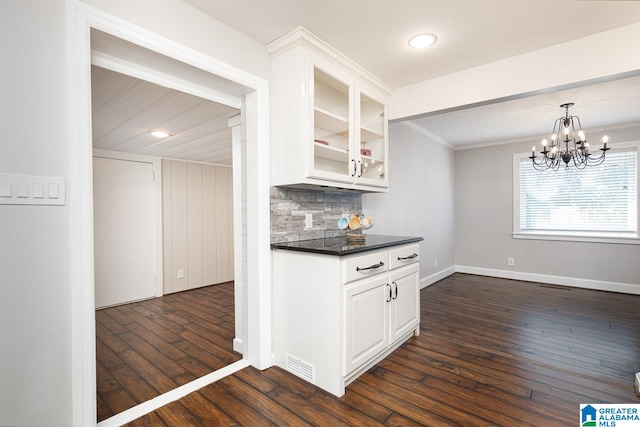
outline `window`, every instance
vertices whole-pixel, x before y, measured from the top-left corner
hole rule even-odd
[[[574,167],[566,169],[538,171],[533,168],[527,154],[514,155],[514,238],[542,238],[564,240],[597,241],[620,243],[638,243],[638,159],[637,148],[639,144],[634,145],[609,151],[605,161],[600,165],[579,170]]]

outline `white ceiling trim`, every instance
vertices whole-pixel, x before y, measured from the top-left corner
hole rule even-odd
[[[240,99],[198,84],[184,80],[172,75],[165,74],[157,70],[148,68],[143,66],[96,50],[92,50],[92,64],[107,69],[124,74],[162,86],[235,108],[240,109],[242,106],[242,100]]]
[[[456,147],[448,142],[444,139],[411,121],[405,121],[401,122],[397,122],[415,131],[444,146],[451,149],[456,149]]]
[[[539,145],[543,138],[548,137],[546,134],[541,134],[537,136],[532,136],[513,139],[509,139],[500,141],[475,144],[468,144],[454,147],[453,149],[457,151],[472,149],[483,148],[495,146],[523,143],[527,142]],[[607,132],[632,128],[639,127],[640,123],[625,123],[625,124],[602,127],[592,127],[583,129],[590,134]],[[600,140],[594,143],[590,143],[592,147],[599,147]],[[615,144],[615,141],[610,141],[609,145]]]

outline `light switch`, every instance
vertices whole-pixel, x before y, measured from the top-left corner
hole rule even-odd
[[[28,175],[6,174],[0,173],[0,205],[30,205],[53,206],[64,206],[66,203],[64,178],[52,176],[40,176]]]
[[[17,197],[20,198],[28,198],[29,196],[28,186],[28,182],[22,181],[18,181],[17,184]]]
[[[12,196],[12,182],[8,180],[0,180],[0,197],[9,198],[13,197]]]
[[[44,197],[44,184],[39,182],[35,182],[34,184],[33,182],[33,198],[43,199]]]
[[[53,183],[49,183],[48,186],[48,198],[51,199],[58,199],[59,195],[59,188],[58,184]]]

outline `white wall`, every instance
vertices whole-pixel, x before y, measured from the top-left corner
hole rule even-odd
[[[83,0],[84,3],[120,18],[173,41],[201,52],[211,57],[260,77],[268,79],[269,74],[270,60],[264,45],[244,34],[226,25],[186,3],[179,0]]]
[[[70,204],[78,202],[69,197],[66,207],[30,206],[1,206],[0,211],[0,339],[0,425],[45,425],[68,426],[75,425],[72,417],[71,316],[70,266],[79,261],[70,257]],[[0,144],[0,173],[62,176],[68,181],[70,177],[66,89],[67,59],[66,7],[77,3],[72,0],[16,0],[0,2],[0,52],[5,66],[0,67],[0,114],[3,140]],[[261,77],[268,77],[269,59],[263,46],[178,0],[138,0],[134,1],[91,0],[92,5],[214,57]]]
[[[527,153],[536,141],[457,151],[455,155],[456,205],[455,265],[507,272],[545,275],[606,282],[611,288],[621,283],[634,285],[640,294],[640,245],[572,242],[516,239],[512,238],[513,224],[512,212],[513,190],[512,166],[514,153]],[[640,127],[607,132],[611,141],[622,142],[638,140],[640,136]],[[507,266],[507,257],[515,258],[515,266]],[[591,138],[597,141],[602,136],[594,133]],[[629,291],[633,290],[634,286],[625,288]],[[579,284],[589,286],[588,282]]]
[[[66,206],[0,206],[0,425],[67,425],[71,415],[71,373],[70,296],[68,281],[68,202]],[[0,115],[2,140],[0,144],[0,172],[8,173],[67,177],[67,166],[65,99],[65,31],[64,0],[0,1],[0,53],[3,65],[0,69]]]
[[[454,151],[430,139],[423,134],[401,123],[396,123],[389,126],[389,192],[381,194],[363,194],[362,199],[362,212],[374,219],[374,226],[370,233],[406,236],[419,236],[425,238],[421,243],[421,269],[420,274],[423,286],[431,283],[440,277],[438,273],[454,266],[454,219],[455,215],[454,194],[455,179],[454,170]],[[434,266],[434,261],[437,257],[439,266]]]
[[[164,293],[176,292],[233,280],[233,185],[231,168],[183,161],[162,160],[163,200],[163,239],[164,261]],[[177,270],[183,270],[184,278],[177,278]]]

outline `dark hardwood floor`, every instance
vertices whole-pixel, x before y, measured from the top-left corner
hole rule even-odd
[[[241,355],[232,350],[234,334],[234,309],[233,282],[221,284],[168,295],[158,298],[104,309],[96,311],[96,328],[97,420],[102,420],[241,359]]]
[[[640,296],[595,291],[461,274],[455,274],[421,291],[421,335],[411,339],[391,355],[348,386],[345,395],[339,399],[276,367],[262,371],[246,368],[141,418],[132,422],[130,426],[303,425],[334,426],[346,425],[425,426],[566,426],[579,424],[579,403],[640,403],[633,390],[633,373],[640,368]]]

